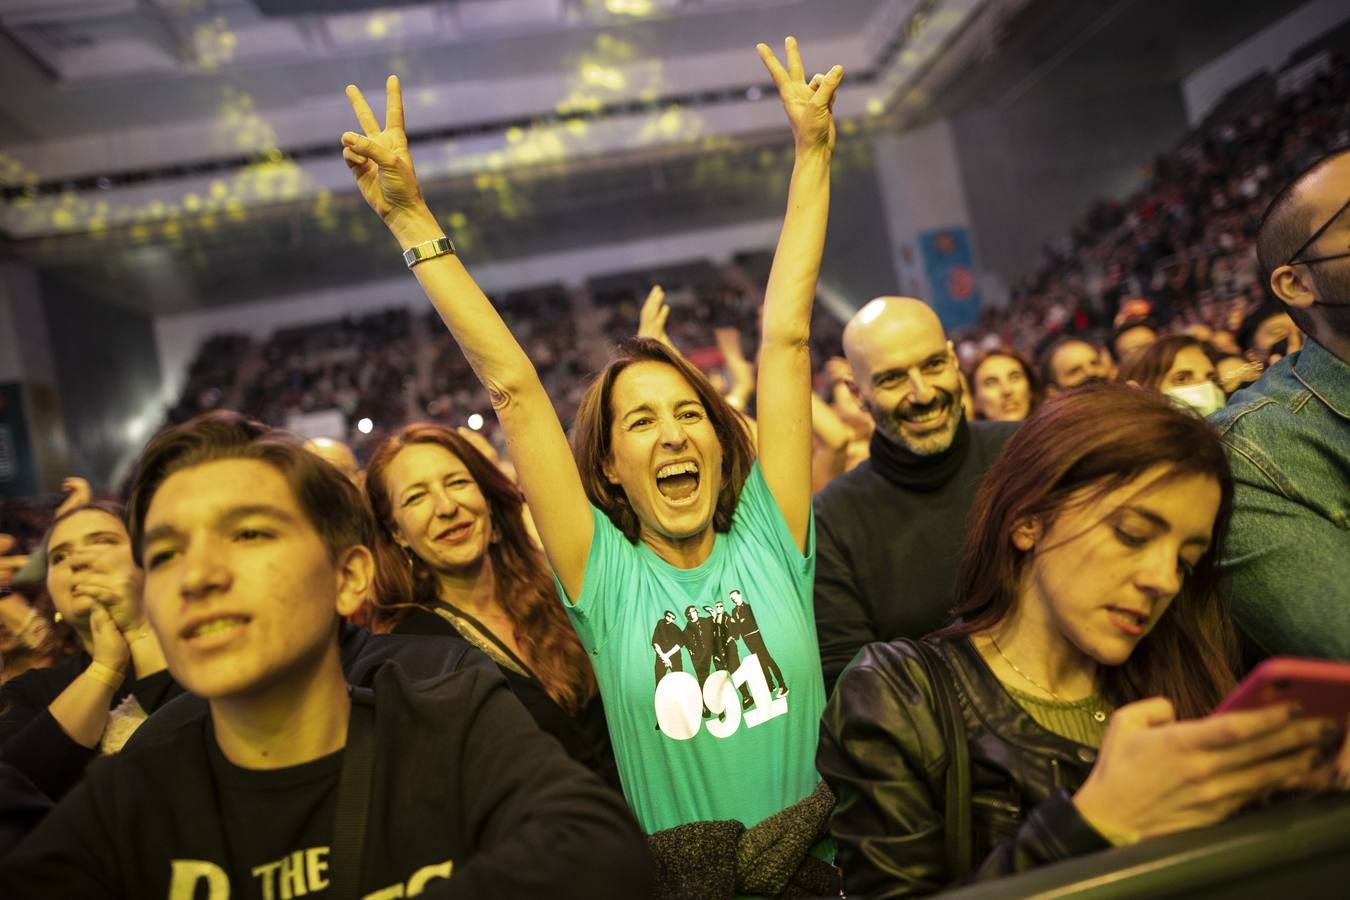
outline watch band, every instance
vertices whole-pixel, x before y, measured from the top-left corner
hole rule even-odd
[[[408,268],[411,268],[418,263],[430,259],[444,255],[456,253],[454,245],[448,237],[443,236],[424,242],[411,247],[402,254]]]

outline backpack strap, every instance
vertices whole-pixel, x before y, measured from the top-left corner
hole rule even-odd
[[[972,870],[971,769],[968,741],[963,714],[953,686],[954,674],[950,665],[934,645],[924,639],[911,642],[916,649],[931,686],[936,707],[935,712],[947,749],[947,766],[945,778],[945,836],[946,857],[951,884],[960,884],[968,878]]]
[[[361,897],[361,878],[363,867],[363,854],[371,791],[375,738],[375,713],[373,691],[353,687],[347,740],[336,800],[334,823],[329,856],[329,880],[328,895],[335,897]]]

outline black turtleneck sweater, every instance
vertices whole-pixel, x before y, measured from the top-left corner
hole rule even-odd
[[[868,642],[920,637],[950,622],[957,565],[965,533],[966,517],[981,479],[1019,423],[963,422],[947,452],[922,458],[876,433],[872,441],[870,459],[832,481],[815,499],[817,565],[814,598],[816,620],[827,692],[854,655]]]

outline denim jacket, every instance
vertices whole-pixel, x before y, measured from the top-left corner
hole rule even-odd
[[[1257,383],[1233,395],[1228,405],[1208,419],[1218,428],[1228,454],[1236,484],[1234,514],[1221,565],[1236,618],[1251,639],[1266,653],[1350,660],[1350,365],[1310,339],[1301,351],[1272,366]]]

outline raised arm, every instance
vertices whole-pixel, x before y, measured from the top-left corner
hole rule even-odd
[[[767,285],[757,383],[760,461],[762,473],[799,548],[806,549],[811,500],[811,378],[808,340],[811,314],[828,219],[830,163],[836,135],[831,111],[835,92],[844,74],[839,65],[807,82],[795,37],[786,39],[786,70],[766,44],[757,48],[779,91],[793,131],[796,150],[785,218]]]
[[[505,434],[512,459],[546,553],[570,598],[579,596],[592,535],[592,521],[589,505],[562,427],[534,367],[493,306],[452,252],[419,262],[412,271],[489,394]],[[345,91],[364,134],[343,133],[343,156],[369,206],[382,218],[404,251],[445,235],[420,192],[405,134],[401,90],[397,76],[388,77],[386,119],[383,129],[357,86],[349,85]]]
[[[741,349],[741,334],[739,329],[734,327],[714,327],[714,334],[717,345],[722,352],[730,383],[725,399],[737,410],[743,412],[747,407],[755,389],[755,366],[745,358]]]

